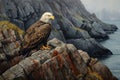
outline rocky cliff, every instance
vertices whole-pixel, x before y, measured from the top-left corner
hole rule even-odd
[[[19,28],[7,21],[2,21],[0,26],[0,80],[40,80],[38,79],[45,80],[87,80],[117,80],[117,78],[113,76],[110,70],[96,58],[92,58],[85,52],[81,50],[77,50],[77,49],[74,45],[70,44],[67,44],[57,39],[56,38],[49,41],[46,43],[52,48],[49,50],[45,50],[31,51],[31,56],[27,57],[24,57],[19,53],[21,45],[20,47],[20,45],[22,41],[21,32],[23,35],[23,32]]]
[[[84,6],[80,0],[40,0],[0,0],[0,20],[8,20],[13,23],[20,27],[21,29],[25,30],[32,24],[39,19],[42,13],[48,11],[52,12],[55,16],[55,20],[56,19],[53,23],[52,22],[53,26],[52,32],[49,38],[50,39],[57,38],[62,41],[65,42],[74,44],[78,49],[81,49],[88,52],[91,55],[101,55],[112,54],[109,50],[99,44],[95,39],[108,39],[109,37],[107,33],[109,32],[113,32],[118,29],[117,28],[116,26],[104,23],[98,19],[95,15],[96,14],[91,14],[86,10]]]

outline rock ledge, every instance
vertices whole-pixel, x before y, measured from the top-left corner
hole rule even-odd
[[[6,71],[0,76],[0,80],[19,80],[17,79],[22,80],[54,80],[117,80],[117,78],[115,78],[107,67],[96,59],[89,57],[89,55],[85,52],[81,50],[77,50],[74,46],[75,45],[70,44],[66,44],[61,41],[57,39],[53,39],[49,41],[48,40],[48,44],[52,46],[53,48],[50,50],[40,50],[36,52],[34,52],[31,56],[24,59],[17,64]]]

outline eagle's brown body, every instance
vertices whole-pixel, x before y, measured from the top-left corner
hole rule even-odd
[[[22,54],[27,54],[28,53],[33,49],[37,48],[39,46],[40,48],[41,45],[45,45],[49,36],[50,32],[51,32],[51,28],[52,28],[51,24],[45,23],[41,21],[38,21],[35,23],[27,29],[26,33],[24,37],[24,41],[22,47],[22,52],[23,50]]]

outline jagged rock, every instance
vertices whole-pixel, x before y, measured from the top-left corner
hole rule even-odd
[[[78,51],[82,57],[84,61],[86,64],[90,61],[90,56],[87,54],[88,53],[81,50],[78,50]]]
[[[62,41],[60,41],[56,38],[53,39],[48,41],[47,44],[54,47],[60,46],[64,44]]]
[[[99,19],[97,18],[95,14],[92,14],[91,16],[93,20],[95,20],[99,25],[100,23],[101,27],[105,32],[110,33],[116,31],[118,29],[116,25],[108,24],[107,24],[103,22]]]
[[[104,55],[112,54],[112,52],[104,47],[100,44],[98,42],[97,43],[95,39],[91,38],[87,39],[73,39],[67,40],[67,43],[73,43],[76,47],[78,49],[83,49],[81,50],[85,51],[89,53],[89,55],[93,56]]]
[[[21,28],[21,29],[25,31],[25,28],[23,27],[24,25],[23,21],[16,19],[11,19],[11,21],[10,22],[15,24]]]
[[[22,58],[23,57],[18,55],[20,54],[18,53],[20,49],[20,43],[21,45],[20,41],[21,42],[20,34],[18,32],[11,28],[12,27],[16,27],[17,29],[17,26],[14,26],[10,23],[5,21],[1,21],[3,22],[0,22],[0,46],[1,44],[0,49],[0,74],[1,74],[9,68],[14,65],[18,63]]]
[[[96,72],[102,76],[104,80],[108,80],[106,79],[113,80],[118,80],[113,76],[112,75],[112,74],[108,68],[106,67],[108,66],[106,66],[100,62],[96,62],[96,63],[91,65],[92,70]],[[111,78],[108,77],[111,76]],[[107,74],[107,75],[106,76],[106,74]]]
[[[66,42],[66,41],[64,37],[63,33],[60,29],[59,31],[57,30],[52,30],[51,34],[48,40],[50,40],[54,38],[54,37],[58,39],[64,41],[62,42]]]
[[[53,80],[109,80],[116,80],[118,79],[113,76],[108,68],[97,60],[98,59],[90,58],[87,54],[87,53],[81,50],[76,50],[78,49],[73,46],[75,45],[70,44],[66,44],[61,41],[57,40],[58,39],[54,39],[47,42],[51,45],[55,47],[54,48],[50,50],[40,50],[34,53],[29,57],[26,58],[20,62],[3,73],[0,77],[1,80],[16,80],[14,79],[21,80],[48,80],[46,79]],[[88,61],[89,59],[89,63]]]
[[[108,39],[109,38],[105,31],[103,30],[100,24],[97,24],[97,22],[93,22],[92,24],[91,31],[90,32],[92,33],[89,33],[93,38],[98,39],[103,39],[101,38],[105,39]]]
[[[101,39],[107,39],[109,38],[107,33],[105,32],[113,32],[118,29],[117,28],[117,27],[113,25],[111,25],[104,23],[97,18],[95,14],[91,14],[86,10],[84,6],[80,0],[53,0],[55,1],[49,0],[20,0],[22,1],[16,0],[1,0],[0,3],[1,3],[1,7],[0,11],[1,15],[0,19],[3,20],[5,19],[6,21],[6,18],[20,27],[25,30],[32,24],[39,19],[39,18],[43,12],[48,11],[52,12],[55,16],[55,20],[53,23],[53,27],[49,40],[55,38],[57,38],[65,42],[69,41],[71,43],[75,45],[77,48],[80,48],[86,51],[91,54],[95,53],[96,54],[101,53],[101,50],[102,47],[103,48],[102,50],[104,50],[103,46],[100,48],[96,46],[93,46],[87,45],[81,48],[81,45],[77,45],[77,46],[75,44],[77,44],[77,41],[75,42],[76,39],[80,39],[83,40],[78,42],[84,42],[88,44],[93,44],[92,42],[99,44],[95,41],[91,41],[91,36],[92,38]],[[97,47],[99,50],[92,52],[91,51],[91,47]],[[109,54],[111,53],[108,49],[105,54]],[[83,21],[86,21],[85,26],[83,26]],[[91,23],[92,21],[93,23],[93,24]],[[90,49],[87,48],[90,47]],[[104,52],[102,51],[102,52],[103,54]],[[72,2],[72,6],[71,4]],[[72,38],[72,42],[71,40]]]

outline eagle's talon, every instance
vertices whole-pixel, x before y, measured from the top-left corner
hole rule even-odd
[[[51,46],[46,45],[45,47],[44,45],[39,49],[42,50],[50,50],[51,48]]]

